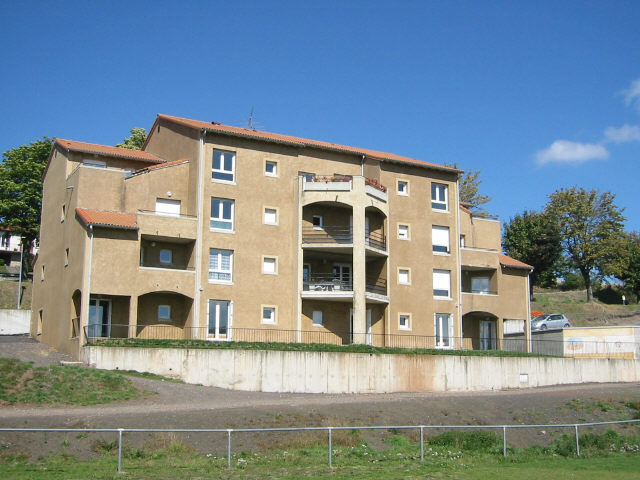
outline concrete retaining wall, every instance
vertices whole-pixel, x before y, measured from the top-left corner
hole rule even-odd
[[[9,335],[28,334],[30,330],[31,310],[18,310],[2,309],[0,312],[0,335]]]
[[[357,393],[473,391],[594,382],[640,382],[640,362],[624,359],[512,358],[438,355],[430,356],[357,354],[350,353],[300,352],[230,350],[100,347],[85,347],[82,360],[99,368],[143,371],[180,378],[186,382],[239,390],[273,392],[316,393]]]

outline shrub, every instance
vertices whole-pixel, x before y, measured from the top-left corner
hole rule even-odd
[[[493,432],[482,430],[474,431],[451,431],[435,436],[429,440],[429,444],[446,447],[451,447],[457,449],[471,451],[479,451],[488,452],[498,447],[502,448],[503,439]]]

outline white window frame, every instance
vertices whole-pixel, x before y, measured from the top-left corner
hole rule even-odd
[[[214,149],[212,157],[212,182],[234,184],[236,179],[235,175],[236,157],[236,153],[234,152],[217,149]],[[231,170],[225,169],[225,155],[231,154]],[[220,168],[215,168],[215,159],[217,153],[222,155],[220,164]],[[226,176],[231,175],[231,180],[223,178],[214,178],[215,174],[220,175],[224,175]]]
[[[277,275],[278,273],[278,258],[275,256],[262,256],[262,273],[268,275]],[[269,268],[265,268],[270,262],[271,261],[272,261],[273,267],[273,271],[268,271],[270,270]]]
[[[409,182],[405,180],[397,180],[397,187],[396,191],[399,196],[409,196]]]
[[[173,263],[173,254],[172,250],[167,248],[164,248],[159,250],[159,263],[162,265],[172,265]],[[168,261],[164,260],[163,259],[163,253],[166,253],[167,251],[169,256]]]
[[[398,229],[397,236],[399,240],[406,240],[404,241],[410,240],[410,228],[409,224],[398,224]],[[404,232],[402,232],[403,228],[404,226]]]
[[[449,227],[444,226],[432,225],[432,250],[434,255],[450,255],[451,250],[450,247],[450,231]],[[446,238],[446,242],[436,243],[438,237]],[[442,250],[443,247],[446,250]]]
[[[445,270],[433,269],[433,294],[434,298],[451,300],[451,271]],[[448,279],[448,285],[446,290],[447,294],[446,295],[436,294],[436,291],[444,291],[444,288],[435,288],[438,287],[443,287],[444,285],[443,280],[444,282],[445,274]]]
[[[319,310],[314,310],[312,313],[312,326],[317,327],[323,327],[323,311]]]
[[[401,330],[410,331],[411,329],[411,314],[409,313],[399,313],[398,316],[398,329]],[[406,321],[405,325],[403,325],[403,318],[407,320]]]
[[[278,208],[265,206],[263,210],[263,224],[273,226],[277,226],[279,222],[279,213]],[[272,212],[273,217],[274,221],[268,221],[267,215],[267,211]],[[268,214],[271,215],[271,213]]]
[[[232,340],[233,309],[233,301],[220,299],[209,299],[207,302],[207,339],[212,340]],[[224,334],[220,332],[220,311],[219,304],[222,303],[227,303],[227,320],[226,331]],[[214,329],[214,334],[210,333],[211,313],[211,302],[215,302],[214,322],[215,322]]]
[[[264,170],[264,175],[268,177],[277,177],[279,176],[278,167],[278,162],[274,160],[271,160],[265,159]],[[268,172],[269,165],[273,165],[273,172]]]
[[[181,201],[173,199],[157,198],[155,206],[155,214],[161,216],[179,217],[180,215]]]
[[[435,182],[431,184],[431,202],[432,210],[438,212],[449,212],[448,201],[448,185]],[[442,192],[440,187],[444,190]]]
[[[234,254],[233,250],[213,248],[209,248],[209,255],[208,282],[216,284],[233,284],[233,258]],[[226,254],[228,254],[229,260],[229,269],[222,269],[222,261]],[[217,269],[211,266],[213,256],[217,256]],[[218,278],[222,275],[228,275],[228,279]],[[212,278],[212,274],[219,277],[217,278]]]
[[[211,208],[210,227],[210,231],[229,233],[233,233],[235,224],[234,220],[235,214],[235,202],[233,199],[229,199],[216,197],[211,197]],[[226,202],[230,203],[230,219],[224,219],[224,206]],[[217,213],[213,211],[213,204],[214,200],[220,201]],[[218,226],[212,226],[213,221],[214,222],[222,223],[229,226],[229,228]]]
[[[461,248],[465,248],[466,241],[465,236],[466,235],[462,234],[460,236],[460,246]]]
[[[159,322],[171,322],[171,306],[169,305],[158,305],[157,310],[157,318]],[[167,315],[165,316],[161,314],[161,310],[166,310]]]
[[[398,267],[398,284],[401,285],[411,285],[411,270],[410,268],[402,267]],[[403,272],[406,272],[406,281],[402,281]]]
[[[313,215],[312,218],[312,223],[311,221],[314,230],[322,230],[324,229],[323,216],[321,215]],[[317,225],[315,224],[315,220],[316,218],[319,219],[319,224]]]
[[[277,307],[273,305],[261,305],[261,324],[276,325],[277,323]],[[265,312],[270,312],[270,315],[267,317],[265,317]]]
[[[451,349],[454,347],[454,334],[453,315],[448,313],[434,313],[434,339],[436,348]],[[447,327],[445,330],[442,319],[447,318]]]

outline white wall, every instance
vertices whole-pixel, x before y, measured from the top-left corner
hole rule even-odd
[[[0,335],[7,335],[28,334],[30,331],[31,310],[8,310],[4,309],[0,311]]]
[[[111,347],[85,347],[82,360],[99,368],[143,371],[180,378],[186,382],[239,390],[273,392],[318,393],[357,393],[474,391],[594,382],[640,382],[640,362],[626,359],[595,359],[426,355],[378,355],[347,353],[260,351],[240,350],[137,348]]]

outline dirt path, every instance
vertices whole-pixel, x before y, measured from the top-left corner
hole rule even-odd
[[[217,388],[133,378],[133,384],[147,393],[137,400],[90,407],[33,407],[17,406],[0,408],[0,427],[145,428],[246,428],[333,425],[485,425],[560,423],[577,423],[631,418],[637,412],[627,406],[626,402],[640,402],[640,384],[590,384],[518,390],[465,393],[408,393],[355,395],[287,394],[234,391]],[[0,355],[55,364],[61,358],[45,346],[30,339],[10,337],[14,340],[0,339]],[[0,435],[0,443],[39,454],[60,448],[61,440],[43,441],[43,434],[26,435]],[[284,435],[246,434],[237,440],[237,448],[253,448],[281,443]],[[543,429],[512,431],[510,442],[516,444],[544,443],[551,435]],[[225,451],[224,437],[212,436],[205,441],[202,433],[182,436],[188,441],[197,443],[198,448],[210,451]],[[81,457],[89,454],[95,442],[79,442],[80,446],[68,448]],[[367,436],[367,442],[380,444],[381,433]],[[137,443],[145,444],[149,439],[140,437]],[[135,435],[131,434],[131,441],[135,442]]]

